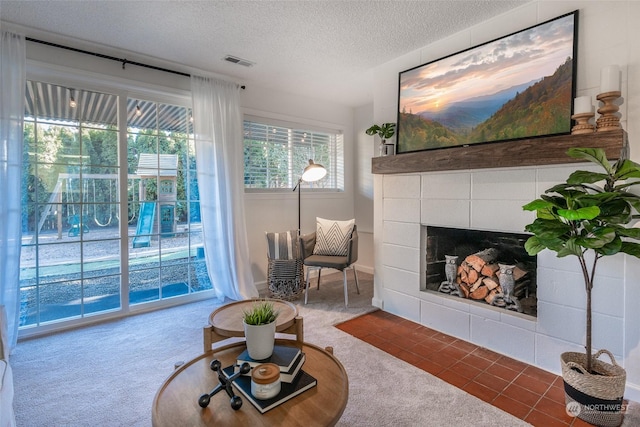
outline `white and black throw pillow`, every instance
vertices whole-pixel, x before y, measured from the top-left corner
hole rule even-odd
[[[317,255],[346,256],[348,252],[348,247],[355,223],[354,219],[343,221],[330,220],[316,217],[316,243],[314,249],[313,254]]]

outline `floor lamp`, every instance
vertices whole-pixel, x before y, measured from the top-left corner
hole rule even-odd
[[[322,165],[314,163],[314,160],[309,159],[309,163],[305,168],[302,174],[293,190],[294,191],[298,190],[298,233],[300,236],[301,230],[301,202],[300,189],[302,181],[309,182],[314,182],[319,180],[323,178],[327,173],[327,171]]]

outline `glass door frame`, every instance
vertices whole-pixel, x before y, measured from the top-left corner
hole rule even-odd
[[[138,82],[66,67],[27,60],[27,79],[57,85],[111,94],[118,97],[118,150],[119,176],[118,183],[119,201],[118,211],[121,218],[127,218],[128,208],[126,197],[128,181],[127,170],[127,140],[128,136],[127,119],[127,98],[140,98],[155,102],[191,107],[191,95],[190,91]],[[182,296],[156,300],[131,306],[129,298],[129,241],[127,221],[120,221],[119,227],[120,241],[120,308],[87,316],[65,319],[19,329],[19,339],[31,338],[77,327],[96,323],[187,303],[217,297],[213,289],[194,292]]]

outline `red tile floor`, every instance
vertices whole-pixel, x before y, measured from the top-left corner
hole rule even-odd
[[[467,392],[535,426],[551,427],[556,426],[590,426],[586,422],[568,415],[565,410],[563,382],[561,377],[462,340],[447,335],[383,311],[376,311],[340,324],[336,327]]]

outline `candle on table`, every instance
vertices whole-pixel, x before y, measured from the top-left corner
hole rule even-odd
[[[620,91],[620,70],[618,65],[610,65],[605,67],[601,71],[601,79],[600,92],[603,93],[609,92]]]
[[[593,111],[593,107],[590,96],[582,96],[574,98],[574,114],[590,113]]]

